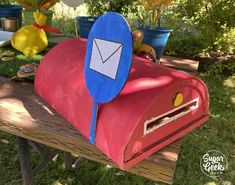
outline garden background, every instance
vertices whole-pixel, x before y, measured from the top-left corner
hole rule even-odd
[[[177,164],[174,185],[235,185],[235,73],[235,4],[234,0],[177,0],[170,6],[165,11],[162,18],[162,25],[173,29],[164,54],[193,59],[200,61],[198,76],[206,82],[209,91],[210,97],[210,117],[209,121],[192,132],[183,137],[179,159]],[[125,185],[126,184],[140,185],[144,184],[148,185],[159,184],[137,176],[87,160],[83,161],[76,171],[72,173],[65,170],[63,160],[63,156],[59,154],[45,170],[36,177],[36,184],[43,185],[73,185],[80,184],[89,185],[98,184],[102,185],[111,184]],[[132,29],[135,29],[140,22],[138,15],[139,11],[134,4],[134,0],[116,0],[111,1],[105,0],[86,0],[86,4],[79,7],[76,10],[60,3],[53,7],[54,12],[53,26],[62,30],[68,35],[75,36],[75,17],[79,15],[99,15],[107,11],[118,11],[127,17]],[[22,181],[18,154],[14,136],[0,132],[0,185],[21,185]],[[228,159],[228,166],[224,174],[218,178],[213,179],[204,175],[200,169],[200,160],[207,150],[220,150]],[[13,77],[21,65],[34,61],[38,62],[45,53],[31,57],[26,57],[17,52],[16,61],[7,63],[0,62],[0,76]],[[33,163],[38,162],[39,158],[34,152],[33,159]],[[1,5],[7,2],[0,0]]]

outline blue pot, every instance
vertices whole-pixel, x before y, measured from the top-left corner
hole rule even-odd
[[[98,17],[84,16],[79,16],[76,18],[79,26],[80,34],[80,38],[88,38],[89,33],[91,29],[97,18]]]
[[[21,28],[22,24],[22,6],[16,5],[0,5],[0,18],[17,18],[19,21],[19,25]]]
[[[164,49],[166,45],[168,39],[172,30],[172,29],[163,28],[161,27],[157,27],[156,29],[152,29],[148,27],[139,27],[140,30],[143,30],[144,34],[144,38],[142,43],[147,44],[151,46],[155,49],[157,56],[157,58],[159,61],[164,51]]]

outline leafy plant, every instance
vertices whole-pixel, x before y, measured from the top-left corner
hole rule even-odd
[[[125,16],[127,16],[128,13],[135,13],[137,12],[137,8],[134,6],[135,2],[135,0],[85,0],[85,4],[86,4],[88,9],[88,13],[92,16],[99,16],[107,12],[117,12]]]
[[[55,5],[56,3],[60,1],[61,0],[17,0],[15,1],[26,9],[31,10],[43,10],[48,9]]]
[[[208,51],[214,51],[222,53],[220,54],[235,53],[235,39],[234,35],[235,29],[235,23],[234,19],[235,15],[235,5],[234,0],[179,0],[178,5],[176,9],[178,19],[181,19],[182,21],[187,20],[192,23],[192,27],[206,40],[206,46]]]
[[[7,5],[11,4],[15,2],[14,0],[0,0],[0,5]]]
[[[214,43],[214,48],[215,46],[216,51],[222,54],[234,54],[235,52],[235,28],[231,29],[227,29],[223,31],[223,33],[219,34]]]
[[[160,25],[160,19],[166,7],[170,5],[171,4],[173,0],[138,0],[140,1],[136,4],[140,6],[140,11],[138,12],[142,12],[142,14],[140,13],[139,15],[142,22],[145,22],[146,18],[145,20],[146,14],[144,17],[143,12],[144,9],[144,13],[148,14],[147,15],[147,18],[149,22],[149,26],[153,28],[154,28],[158,25]]]
[[[226,64],[223,63],[225,62],[219,61],[217,62],[213,65],[211,65],[211,66],[207,72],[208,75],[213,76],[213,78],[215,78],[219,79],[223,77],[223,76],[227,76],[234,75],[235,73],[235,63],[233,62],[232,61]]]
[[[188,56],[192,57],[200,53],[204,52],[204,48],[206,47],[205,40],[201,35],[189,33],[190,32],[179,32],[176,31],[172,32],[165,50],[167,53],[171,55]],[[175,30],[174,28],[173,30]]]

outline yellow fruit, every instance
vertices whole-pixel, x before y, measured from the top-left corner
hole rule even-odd
[[[134,43],[134,46],[133,50],[134,52],[137,51],[140,46],[142,42],[144,37],[144,33],[140,30],[136,30],[132,32],[133,39]]]
[[[143,52],[143,51],[149,54],[155,59],[156,59],[156,53],[154,49],[150,46],[146,44],[141,44],[137,51],[137,53]]]

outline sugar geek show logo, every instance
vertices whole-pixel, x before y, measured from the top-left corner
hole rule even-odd
[[[214,177],[218,177],[224,173],[225,169],[226,169],[228,164],[227,159],[223,153],[217,150],[211,150],[207,152],[202,156],[200,163],[200,167],[202,172],[207,176],[214,178]]]

